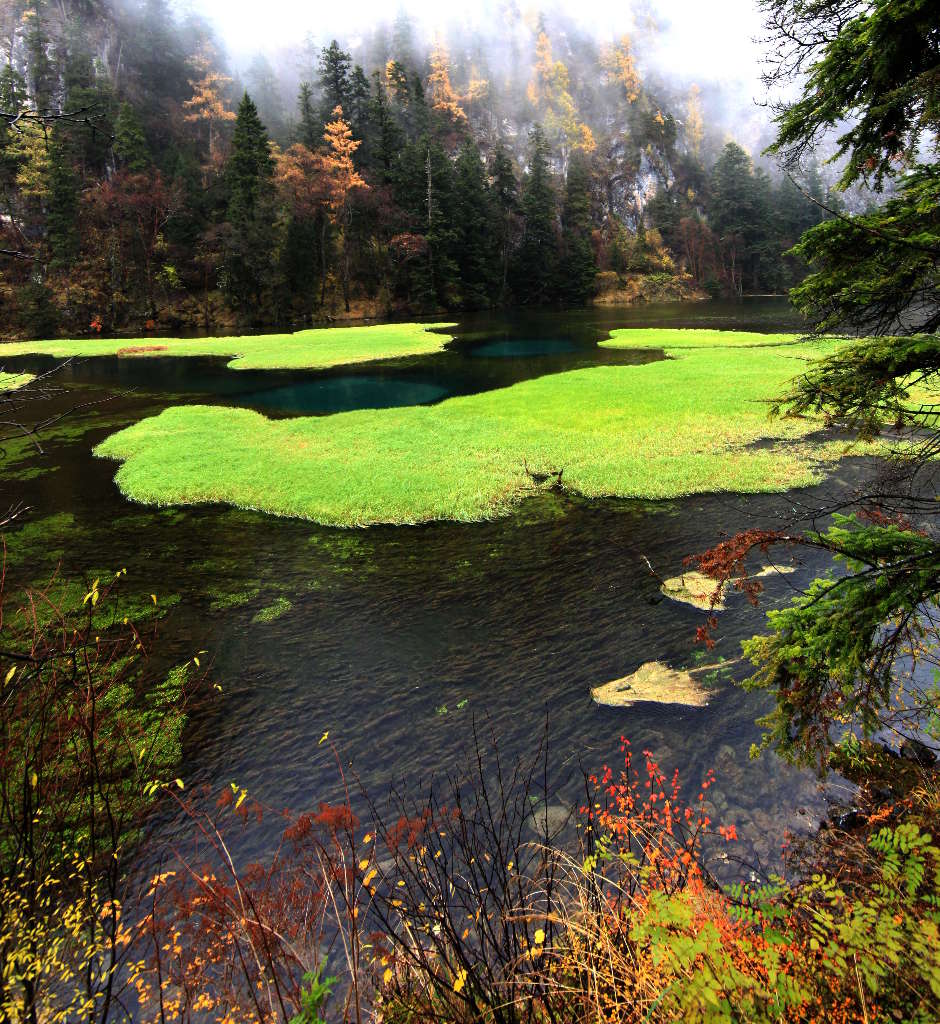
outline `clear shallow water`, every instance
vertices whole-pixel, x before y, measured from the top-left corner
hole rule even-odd
[[[677,766],[692,794],[709,766],[716,769],[719,816],[750,838],[739,852],[773,863],[784,826],[813,826],[825,805],[814,778],[768,757],[753,762],[746,757],[768,699],[732,687],[739,664],[718,680],[710,706],[701,709],[648,705],[625,709],[600,708],[589,699],[590,687],[631,672],[648,659],[689,666],[701,612],[662,598],[644,558],[664,577],[681,572],[683,558],[737,530],[786,522],[814,495],[703,496],[667,503],[592,501],[551,494],[529,500],[511,517],[493,522],[344,531],[220,507],[153,510],[125,502],[113,483],[115,464],[90,457],[91,446],[118,428],[180,400],[257,404],[265,394],[293,387],[333,397],[352,393],[345,382],[404,382],[410,388],[430,382],[453,393],[481,390],[570,366],[614,362],[620,354],[594,347],[605,326],[621,325],[610,310],[542,317],[545,336],[557,339],[563,327],[575,350],[548,357],[486,360],[467,357],[476,345],[536,337],[533,316],[467,320],[450,350],[438,356],[316,375],[248,374],[205,360],[85,360],[67,374],[72,401],[130,386],[137,390],[63,420],[70,436],[49,440],[38,478],[5,480],[4,496],[24,498],[38,518],[66,512],[33,548],[11,546],[12,582],[38,578],[61,558],[66,577],[125,567],[139,592],[183,595],[160,628],[168,664],[208,648],[224,697],[192,716],[181,773],[189,785],[204,781],[215,789],[236,781],[264,803],[301,810],[340,796],[336,765],[319,738],[327,730],[361,784],[374,796],[402,778],[417,783],[463,763],[473,721],[496,735],[506,758],[532,751],[549,721],[552,804],[570,806],[582,795],[581,770],[616,762],[619,736],[655,751],[668,771]],[[740,639],[760,630],[764,612],[734,594],[720,620],[718,655],[736,659]],[[243,858],[271,849],[279,828],[274,819],[237,834],[236,851]],[[699,306],[669,310],[668,325],[732,326],[730,314]],[[766,602],[783,601],[818,567],[810,563],[792,576],[769,579]],[[867,470],[862,462],[845,467],[825,490],[850,489]],[[269,624],[252,620],[280,597],[291,609]],[[744,306],[739,326],[755,326],[755,313]],[[620,313],[629,326],[636,309]],[[766,327],[773,311],[760,307]]]
[[[487,358],[532,358],[541,356],[565,354],[577,351],[575,343],[566,339],[518,339],[488,342],[470,349],[469,353],[472,357]]]

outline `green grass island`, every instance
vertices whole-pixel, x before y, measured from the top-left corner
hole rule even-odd
[[[156,505],[221,503],[343,527],[450,520],[472,522],[503,515],[538,488],[531,475],[561,470],[564,486],[582,495],[666,499],[697,493],[782,491],[818,481],[839,446],[809,442],[820,423],[810,420],[768,420],[768,401],[813,358],[833,349],[834,341],[803,342],[796,336],[698,330],[614,330],[602,347],[663,349],[665,359],[639,365],[601,366],[549,375],[490,392],[448,399],[438,404],[274,420],[247,409],[198,405],[176,406],[110,436],[94,450],[96,455],[121,461],[115,480],[129,500]],[[276,341],[266,353],[258,338],[253,341],[252,365],[285,365]],[[216,340],[220,348],[233,346],[231,340],[207,339],[192,343],[191,354],[204,354]],[[340,328],[324,347],[353,336],[356,329]],[[60,356],[89,349],[56,341]],[[370,353],[381,347],[378,328],[369,328]],[[395,325],[396,337],[408,336],[404,325]],[[357,361],[359,351],[342,360]]]

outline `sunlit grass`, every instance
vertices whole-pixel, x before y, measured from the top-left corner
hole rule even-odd
[[[166,338],[138,339],[88,339],[14,342],[0,345],[0,357],[33,354],[49,355],[57,358],[120,355],[130,358],[173,356],[209,356],[230,357],[229,367],[235,369],[317,369],[376,360],[430,354],[440,351],[451,338],[449,334],[432,332],[452,325],[407,323],[306,330],[289,334],[184,339]]]
[[[113,435],[95,450],[98,455],[124,460],[115,480],[130,499],[153,504],[219,502],[341,526],[445,520],[474,521],[505,514],[536,486],[527,471],[563,470],[563,485],[586,496],[620,496],[658,499],[711,491],[780,491],[820,479],[820,449],[803,441],[820,423],[809,420],[768,420],[768,401],[830,343],[797,344],[794,337],[686,331],[618,331],[605,346],[665,346],[671,358],[642,365],[604,366],[551,375],[485,393],[452,398],[435,406],[356,411],[325,417],[272,420],[247,409],[200,406],[175,407]],[[781,444],[752,446],[768,438]]]
[[[34,375],[26,373],[4,372],[0,370],[0,392],[8,392],[16,390],[24,386],[29,383],[34,379]]]

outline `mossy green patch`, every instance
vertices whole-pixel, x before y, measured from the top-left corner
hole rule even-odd
[[[252,618],[252,622],[258,624],[269,623],[279,618],[290,610],[292,606],[291,601],[283,597],[278,597],[271,604],[264,607],[257,612]]]
[[[260,592],[260,586],[252,586],[225,593],[217,593],[211,601],[210,608],[214,611],[228,610],[246,605],[255,599]]]
[[[395,324],[312,329],[289,334],[181,339],[162,338],[150,345],[134,345],[126,339],[85,339],[17,342],[0,345],[0,357],[28,354],[41,354],[55,357],[120,355],[130,358],[172,356],[211,356],[230,357],[229,367],[236,369],[318,369],[370,361],[431,354],[442,350],[451,338],[446,334],[432,332],[455,325],[446,323],[428,324]]]
[[[543,475],[560,471],[562,486],[588,497],[611,496],[663,499],[704,492],[770,492],[818,482],[822,473],[817,449],[812,444],[759,446],[757,440],[799,442],[821,427],[817,420],[768,420],[769,402],[810,360],[831,349],[833,342],[801,343],[793,336],[667,330],[614,332],[608,347],[663,347],[670,358],[640,365],[600,366],[536,378],[508,388],[453,398],[434,406],[357,411],[325,417],[272,420],[248,409],[199,406],[174,407],[111,436],[96,449],[96,455],[124,460],[115,478],[123,493],[134,500],[160,505],[218,502],[340,526],[414,523],[442,519],[477,521],[507,513],[526,496],[542,490],[554,479]]]

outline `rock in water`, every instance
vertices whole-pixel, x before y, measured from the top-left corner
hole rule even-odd
[[[707,705],[709,692],[697,682],[689,672],[673,669],[659,662],[653,661],[644,664],[632,674],[592,689],[591,694],[595,702],[606,706],[627,707],[639,702],[653,702],[667,704],[680,704],[699,707]]]
[[[664,580],[661,587],[662,593],[667,597],[704,610],[724,610],[724,598],[729,588],[727,584],[723,585],[711,577],[696,571],[691,571],[679,576]]]
[[[660,589],[663,594],[670,599],[686,603],[703,610],[721,611],[725,609],[725,598],[732,589],[732,582],[719,583],[716,579],[697,571],[690,571],[678,576],[663,580]],[[758,572],[751,574],[750,579],[757,579],[776,574],[788,574],[795,571],[795,567],[785,566],[767,566]]]

